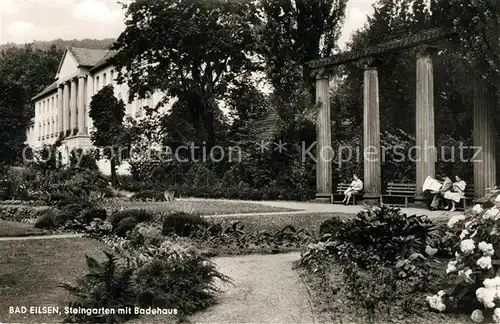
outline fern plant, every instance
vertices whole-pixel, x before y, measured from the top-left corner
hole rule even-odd
[[[118,323],[132,318],[134,314],[119,314],[118,309],[129,307],[133,308],[135,303],[135,295],[132,278],[133,270],[120,266],[117,257],[110,253],[103,251],[107,257],[107,260],[101,263],[94,258],[86,256],[88,270],[87,274],[78,280],[75,286],[63,282],[61,286],[69,291],[77,299],[68,306],[72,308],[89,309],[115,309],[114,314],[67,314],[64,320],[65,323]]]

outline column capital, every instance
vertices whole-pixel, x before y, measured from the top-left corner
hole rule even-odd
[[[416,49],[414,50],[417,57],[428,56],[432,56],[436,54],[439,48],[437,45],[427,44],[423,44],[425,45],[421,45],[414,48]]]
[[[77,78],[80,79],[80,78],[85,79],[87,78],[87,75],[85,74],[80,74],[82,75],[78,75]]]
[[[356,62],[357,66],[365,70],[376,70],[379,63],[380,63],[380,59],[376,57],[365,57],[367,58],[363,58]]]
[[[328,79],[330,79],[330,71],[325,68],[318,68],[320,69],[315,69],[311,71],[311,76],[313,77],[317,80]]]

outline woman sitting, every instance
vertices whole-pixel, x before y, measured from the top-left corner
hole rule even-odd
[[[465,194],[466,182],[463,180],[458,176],[456,176],[455,179],[456,180],[453,184],[451,190],[448,191],[444,193],[444,198],[450,201],[452,207],[449,211],[455,211],[456,207],[456,203],[459,203],[462,198],[464,198]]]
[[[359,194],[363,189],[363,183],[358,177],[355,173],[353,176],[353,180],[350,185],[344,192],[345,197],[342,203],[344,203],[348,206],[350,199],[353,195]]]

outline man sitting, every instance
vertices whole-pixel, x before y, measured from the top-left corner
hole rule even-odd
[[[443,179],[444,181],[441,187],[438,191],[434,191],[434,196],[430,206],[430,210],[437,210],[439,207],[441,201],[444,197],[445,193],[450,190],[451,190],[452,186],[452,182],[450,178],[444,175]]]
[[[363,183],[358,177],[355,173],[353,176],[353,180],[350,185],[344,192],[345,197],[342,203],[344,203],[348,206],[350,199],[353,195],[359,194],[363,189]]]

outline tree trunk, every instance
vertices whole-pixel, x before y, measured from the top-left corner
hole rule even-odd
[[[115,159],[113,156],[110,160],[111,176],[111,184],[113,188],[116,188],[117,182],[116,165]]]

